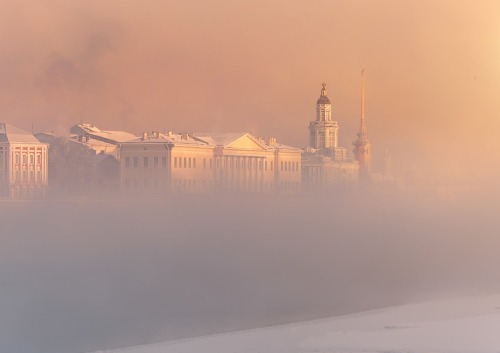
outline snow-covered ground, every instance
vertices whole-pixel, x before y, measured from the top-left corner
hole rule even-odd
[[[387,308],[320,320],[201,337],[178,341],[168,342],[100,352],[127,353],[310,353],[407,353],[411,352],[420,353],[500,353],[500,295],[494,296],[435,301]]]

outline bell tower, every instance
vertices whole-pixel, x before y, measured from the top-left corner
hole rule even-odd
[[[309,127],[310,133],[309,146],[315,149],[333,149],[338,147],[338,131],[339,127],[337,122],[332,119],[332,106],[330,100],[327,95],[326,83],[323,83],[321,93],[316,105],[316,121],[311,121]]]
[[[371,150],[370,143],[367,136],[367,131],[365,123],[365,107],[364,100],[365,94],[364,85],[364,69],[362,69],[361,76],[362,81],[361,94],[361,119],[359,131],[357,135],[357,139],[353,142],[354,150],[353,149],[355,160],[358,161],[360,169],[360,175],[369,175],[371,168]]]

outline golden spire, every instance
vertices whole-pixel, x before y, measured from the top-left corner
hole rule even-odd
[[[364,73],[365,69],[363,68],[361,72],[362,82],[362,91],[361,114],[361,121],[362,125],[364,125],[365,115],[364,98]]]
[[[365,115],[365,92],[364,73],[365,69],[363,67],[361,73],[362,84],[361,91],[362,89],[361,96],[361,119],[360,130],[358,136],[361,138],[365,138],[366,136]]]

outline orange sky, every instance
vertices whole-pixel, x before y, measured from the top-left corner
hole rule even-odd
[[[328,93],[334,104],[334,115],[340,124],[341,144],[349,148],[357,129],[360,110],[360,69],[366,67],[366,113],[368,129],[374,152],[379,156],[386,147],[391,151],[397,164],[403,167],[427,164],[439,169],[463,171],[477,164],[486,172],[490,162],[498,162],[495,151],[500,108],[496,98],[500,88],[500,3],[496,1],[429,0],[425,1],[378,0],[256,1],[245,0],[181,1],[88,0],[75,2],[62,0],[26,1],[2,0],[0,4],[0,106],[1,120],[29,130],[33,120],[36,130],[62,131],[84,119],[106,129],[121,129],[139,133],[144,130],[205,131],[249,131],[262,136],[275,136],[282,142],[302,147],[307,144],[309,121],[315,118],[315,103],[323,81],[328,82]]]

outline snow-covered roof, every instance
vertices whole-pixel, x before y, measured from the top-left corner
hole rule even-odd
[[[25,131],[12,125],[5,123],[0,123],[0,143],[17,143],[36,144],[40,143],[33,134]]]
[[[78,135],[72,134],[68,140],[69,142],[82,145],[89,149],[93,150],[97,154],[101,153],[112,154],[116,154],[117,146],[116,144],[103,141],[99,140],[93,139],[91,135],[89,139],[83,139]]]
[[[271,143],[270,146],[275,148],[277,149],[284,150],[301,151],[301,149],[299,148],[286,145],[279,143]]]
[[[188,134],[181,134],[169,132],[170,133],[165,134],[157,132],[149,133],[145,136],[124,142],[122,145],[130,144],[143,143],[159,143],[177,145],[186,145],[203,146],[207,146],[207,143],[198,140],[194,138]]]
[[[157,132],[148,133],[143,137],[134,139],[121,144],[122,145],[133,143],[168,143],[174,145],[190,145],[207,146],[229,148],[233,148],[236,144],[236,148],[272,150],[278,149],[294,151],[300,151],[300,149],[277,143],[274,138],[267,142],[246,132],[234,132],[226,133],[222,132],[214,133],[210,132],[184,133],[180,134],[171,132],[164,134]],[[246,143],[244,147],[241,146]]]
[[[70,132],[77,135],[84,134],[88,135],[94,139],[102,141],[113,144],[117,144],[123,142],[129,141],[137,138],[138,136],[128,132],[122,131],[108,131],[102,130],[98,128],[94,125],[85,123],[76,125],[70,128]]]
[[[192,135],[196,138],[205,142],[210,145],[217,146],[221,146],[226,147],[246,135],[248,134],[244,132],[235,132],[231,133],[193,133]]]

